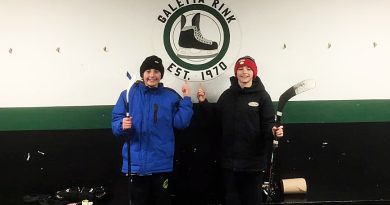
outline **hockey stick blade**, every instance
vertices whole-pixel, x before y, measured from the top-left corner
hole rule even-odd
[[[282,113],[283,109],[287,102],[289,100],[293,97],[299,94],[312,89],[317,85],[313,79],[306,79],[308,80],[304,80],[296,84],[285,91],[280,97],[278,103],[277,111],[275,120],[277,124],[280,124]]]

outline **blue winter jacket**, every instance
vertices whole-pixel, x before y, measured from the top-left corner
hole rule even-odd
[[[126,114],[126,90],[122,92],[112,112],[112,128],[113,134],[117,137],[126,137],[130,136],[131,164],[131,173],[145,175],[154,173],[169,172],[173,171],[174,139],[174,128],[179,129],[183,129],[189,126],[191,118],[193,114],[191,98],[187,97],[181,98],[174,90],[165,87],[160,83],[158,88],[150,88],[146,86],[141,82],[137,82],[131,87],[129,95],[129,112],[132,119],[132,128],[127,131],[122,130],[122,120]],[[122,173],[128,173],[128,152],[127,148],[128,144],[126,139],[122,149],[123,162],[122,167]]]

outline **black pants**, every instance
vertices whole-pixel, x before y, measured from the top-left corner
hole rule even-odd
[[[263,182],[263,172],[237,172],[227,169],[223,170],[224,177],[225,199],[225,205],[258,205],[262,204],[261,186]]]
[[[168,183],[169,173],[159,173],[157,174],[149,175],[145,176],[131,175],[132,182],[129,186],[131,195],[131,199],[132,205],[170,205],[171,203],[168,187]]]

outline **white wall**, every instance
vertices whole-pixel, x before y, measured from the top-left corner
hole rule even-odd
[[[128,70],[138,75],[138,68],[145,57],[154,53],[152,37],[158,16],[168,4],[175,4],[174,0],[129,1],[121,0],[0,0],[0,107],[70,106],[89,105],[109,105],[115,103],[120,91],[126,88],[127,81],[125,74]],[[222,2],[228,5],[238,19],[241,29],[242,37],[240,54],[236,57],[249,54],[255,58],[260,68],[259,73],[273,100],[278,100],[278,96],[290,86],[306,78],[314,78],[317,82],[317,88],[294,98],[294,100],[380,99],[390,99],[390,83],[388,79],[390,75],[390,0],[245,0],[239,1],[227,0]],[[231,67],[221,77],[201,83],[207,91],[211,101],[215,101],[220,93],[229,86],[228,78],[233,72]],[[183,82],[168,72],[162,81],[179,92]],[[194,95],[200,82],[190,82]],[[378,46],[373,46],[374,41]]]

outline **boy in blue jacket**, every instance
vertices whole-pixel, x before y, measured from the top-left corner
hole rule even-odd
[[[130,148],[131,176],[130,181],[131,185],[130,200],[132,204],[140,205],[155,204],[170,204],[168,189],[168,174],[173,171],[174,143],[174,129],[183,129],[189,126],[193,112],[189,86],[185,83],[182,88],[183,98],[176,92],[172,89],[165,87],[160,82],[164,74],[164,69],[162,61],[159,57],[153,55],[146,58],[140,67],[140,74],[142,81],[135,82],[130,90],[128,102],[126,98],[126,90],[121,93],[112,113],[112,129],[114,136],[119,137],[130,138]],[[122,153],[123,159],[122,170],[123,173],[128,173],[128,140],[123,144]],[[127,101],[129,104],[129,112],[130,116],[126,118],[126,111]]]

